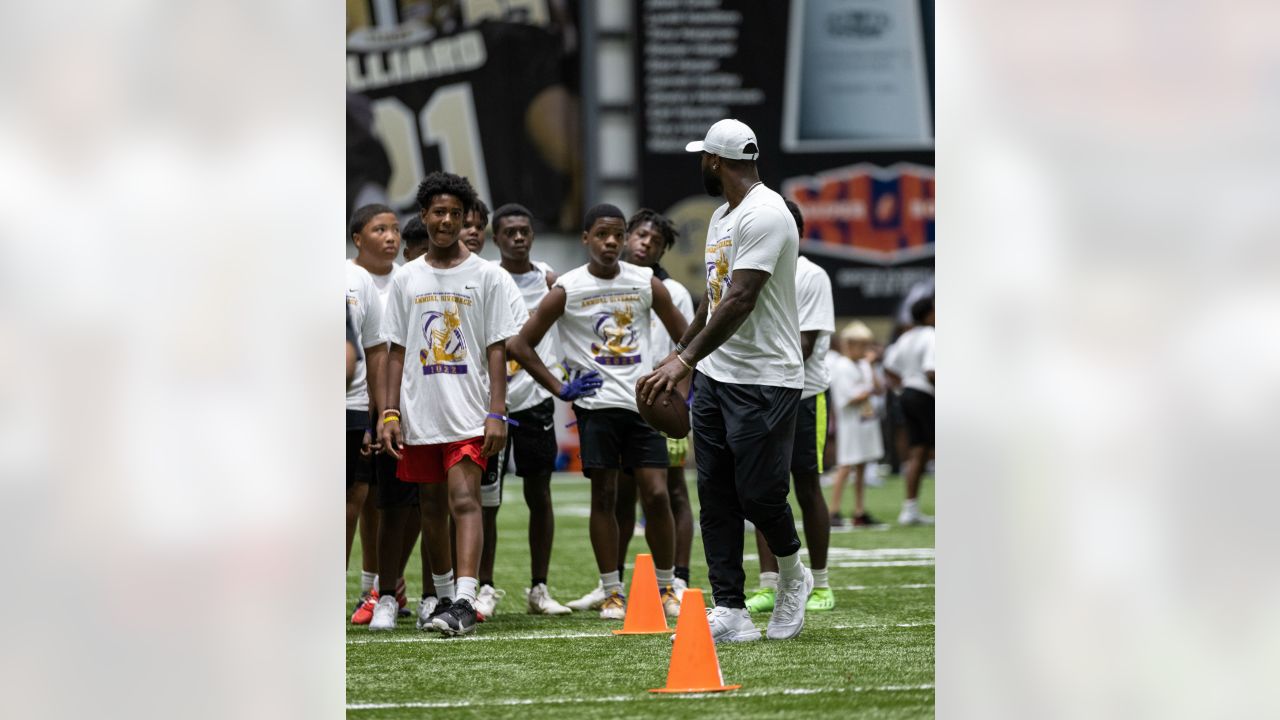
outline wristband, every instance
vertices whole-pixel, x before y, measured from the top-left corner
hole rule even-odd
[[[675,351],[678,355],[682,353],[688,346],[678,341],[675,346]]]
[[[691,371],[695,371],[695,367],[685,360],[681,354],[677,354],[677,359],[687,368]]]
[[[495,413],[488,413],[486,416],[487,419],[496,419],[515,427],[518,427],[520,423],[517,421],[508,417]]]
[[[393,414],[398,417],[400,416],[398,409],[387,409],[383,411],[382,416],[385,418],[389,413]]]
[[[401,418],[397,415],[392,417],[387,417],[382,420],[383,425],[384,424],[394,421],[399,422]]]

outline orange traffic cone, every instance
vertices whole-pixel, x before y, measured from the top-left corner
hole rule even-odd
[[[683,595],[669,667],[666,687],[649,690],[656,693],[692,693],[724,691],[738,689],[741,685],[724,685],[713,640],[707,619],[702,590],[686,589]]]
[[[669,632],[663,607],[659,594],[654,563],[650,554],[637,554],[632,576],[623,628],[619,630],[613,630],[613,634],[653,634]]]

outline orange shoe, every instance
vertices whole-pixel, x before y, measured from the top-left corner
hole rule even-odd
[[[360,603],[356,608],[351,618],[351,623],[355,625],[366,625],[371,622],[373,614],[373,610],[378,600],[378,593],[376,589],[371,589],[366,595],[363,595]]]

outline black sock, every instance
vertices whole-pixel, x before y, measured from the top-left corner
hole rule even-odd
[[[535,587],[540,584],[544,584],[548,581],[546,577],[535,577],[531,579],[531,587]]]
[[[619,582],[623,582],[625,575],[625,566],[619,566],[618,570],[619,578]]]
[[[424,600],[430,597],[435,597],[435,593],[430,593],[424,592],[421,597]]]
[[[484,579],[482,577],[479,581],[477,588],[482,587],[486,585],[493,587],[494,585],[492,578]]]
[[[684,566],[675,566],[674,572],[674,576],[682,580],[687,584],[690,578],[690,571],[688,567]]]

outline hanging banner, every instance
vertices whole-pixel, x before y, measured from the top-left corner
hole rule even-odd
[[[405,214],[416,212],[416,188],[423,177],[435,169],[465,175],[491,209],[507,202],[521,202],[534,213],[536,228],[575,229],[581,218],[581,173],[576,49],[565,38],[573,33],[572,18],[555,16],[542,1],[507,4],[462,3],[455,14],[430,14],[423,3],[402,5],[402,23],[385,31],[365,26],[350,29],[347,40],[348,138],[348,211],[365,202],[382,202]],[[421,9],[426,14],[405,16],[410,9]]]
[[[702,189],[698,156],[684,151],[686,142],[703,138],[708,127],[720,118],[735,117],[753,127],[760,145],[758,168],[764,182],[801,206],[806,227],[800,251],[827,269],[832,278],[837,315],[889,315],[910,286],[933,273],[934,211],[932,79],[933,5],[929,0],[638,0],[635,6],[635,65],[639,102],[640,203],[670,215],[682,236],[663,264],[697,295],[705,285],[703,251],[707,222],[723,198],[710,198]]]

